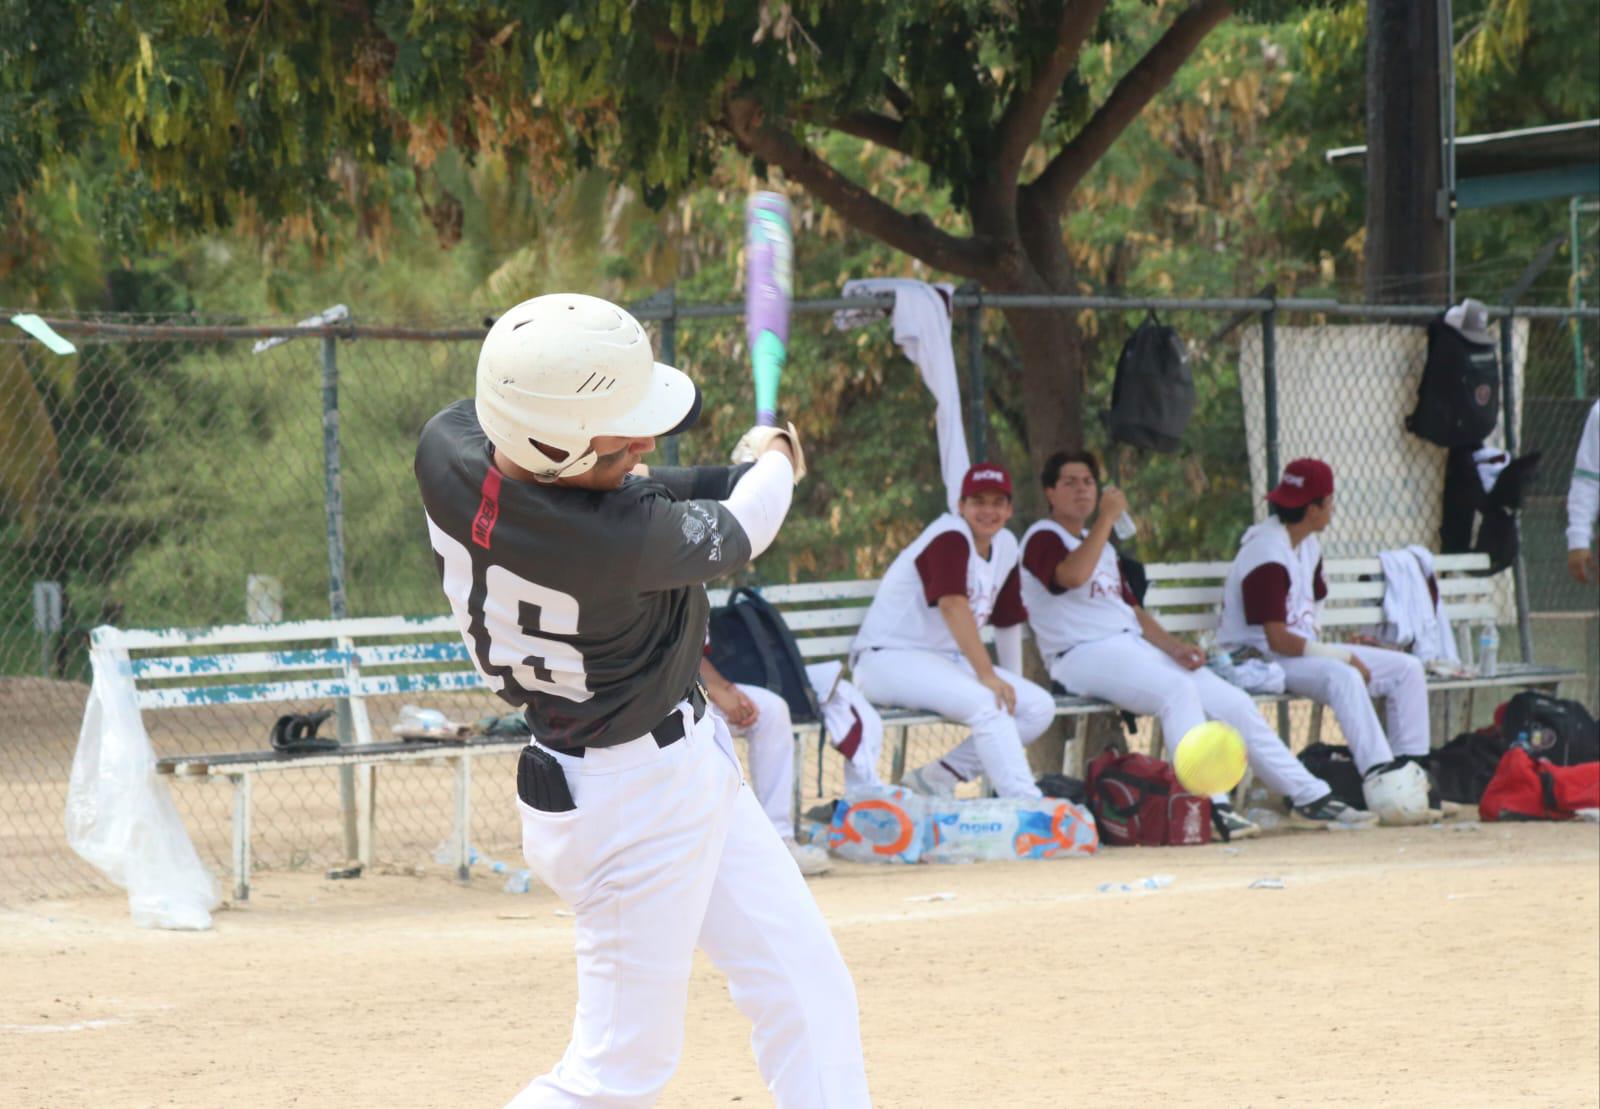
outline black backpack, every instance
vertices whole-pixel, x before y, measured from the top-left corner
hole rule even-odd
[[[803,722],[820,720],[816,699],[795,640],[778,610],[751,588],[733,589],[726,605],[712,610],[709,617],[710,661],[721,674],[732,682],[763,687],[784,697],[793,720]]]
[[[1347,747],[1330,745],[1319,742],[1308,745],[1298,757],[1308,771],[1325,783],[1337,799],[1353,808],[1365,810],[1366,806],[1362,784],[1362,778]]]
[[[1481,730],[1460,734],[1431,755],[1432,776],[1442,799],[1461,804],[1478,804],[1487,786],[1497,770],[1507,746],[1500,729],[1492,726]]]
[[[1406,419],[1406,428],[1419,437],[1444,447],[1478,446],[1492,433],[1499,419],[1500,366],[1494,345],[1471,342],[1441,316],[1428,324],[1428,350],[1414,410]]]
[[[1507,704],[1500,728],[1507,744],[1522,743],[1535,757],[1547,759],[1560,767],[1600,761],[1600,725],[1578,701],[1560,699],[1538,691],[1528,690],[1514,695]]]
[[[1126,341],[1119,357],[1113,386],[1111,406],[1104,417],[1111,440],[1166,453],[1176,452],[1195,405],[1195,390],[1184,343],[1175,330],[1160,323],[1153,310]]]

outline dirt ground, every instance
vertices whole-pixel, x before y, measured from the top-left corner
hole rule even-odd
[[[1600,831],[1593,825],[1482,825],[1279,835],[1233,847],[1110,850],[1096,859],[945,867],[841,866],[811,885],[856,976],[874,1101],[880,1106],[1237,1105],[1593,1105],[1600,1101]],[[338,883],[302,873],[260,874],[250,903],[220,912],[208,934],[138,931],[119,896],[33,903],[0,916],[0,1104],[19,1107],[276,1106],[498,1106],[561,1052],[574,1004],[572,922],[550,893],[506,894],[491,874],[464,888],[441,876],[379,875]],[[747,1030],[714,972],[702,959],[693,980],[686,1054],[663,1105],[768,1104],[748,1049]],[[1168,889],[1140,894],[1096,892],[1099,884],[1171,874]],[[1283,889],[1250,888],[1259,878],[1281,878]]]

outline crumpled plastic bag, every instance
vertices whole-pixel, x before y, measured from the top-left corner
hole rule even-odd
[[[202,931],[211,927],[211,911],[220,903],[214,879],[194,849],[164,782],[156,775],[156,757],[140,717],[127,657],[97,646],[91,653],[93,679],[70,777],[65,818],[67,840],[74,851],[128,892],[131,915],[136,926]]]

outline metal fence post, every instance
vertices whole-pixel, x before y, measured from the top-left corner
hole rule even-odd
[[[337,340],[332,336],[323,336],[321,343],[323,457],[326,537],[329,569],[329,610],[331,618],[338,619],[348,616],[345,568],[338,385]],[[346,860],[357,859],[361,850],[358,829],[357,779],[355,767],[345,766],[339,769],[340,797]],[[354,740],[353,716],[349,696],[336,701],[337,732],[340,745],[350,745]]]
[[[1515,457],[1518,447],[1514,364],[1513,359],[1514,311],[1509,309],[1500,327],[1500,352],[1505,446],[1508,454]],[[1513,525],[1517,542],[1517,553],[1513,566],[1514,591],[1521,656],[1524,662],[1532,661],[1532,640],[1525,560],[1522,547],[1521,511],[1513,514]]]
[[[662,321],[659,360],[669,365],[677,365],[676,352],[677,310],[675,285],[659,294],[667,306],[668,314]],[[662,460],[665,465],[674,466],[679,464],[679,436],[667,436],[661,446]]]
[[[1279,427],[1276,370],[1276,288],[1270,285],[1264,291],[1274,305],[1262,312],[1263,401],[1266,456],[1265,485],[1270,488],[1276,483],[1279,473]]]
[[[968,312],[968,354],[969,372],[971,445],[973,462],[987,461],[986,431],[987,427],[986,401],[983,354],[982,313],[982,289],[975,285],[969,290],[976,299]]]

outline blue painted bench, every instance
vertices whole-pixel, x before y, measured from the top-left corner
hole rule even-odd
[[[449,834],[459,875],[467,877],[472,760],[476,755],[519,750],[526,741],[517,737],[476,738],[466,742],[434,741],[379,742],[374,735],[367,703],[370,698],[481,691],[485,684],[472,666],[453,619],[390,617],[308,621],[261,625],[244,624],[194,629],[121,630],[110,626],[94,629],[92,648],[113,654],[141,712],[212,707],[263,706],[255,735],[265,736],[278,711],[286,706],[336,706],[341,750],[287,755],[273,750],[181,754],[158,759],[157,773],[185,779],[225,778],[233,784],[232,829],[233,895],[238,900],[248,899],[251,867],[251,785],[255,774],[288,769],[339,768],[347,854],[364,865],[371,865],[374,809],[373,766],[383,763],[445,762],[455,770],[454,826]]]

